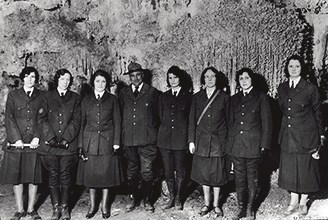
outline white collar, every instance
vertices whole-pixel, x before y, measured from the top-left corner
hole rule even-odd
[[[294,83],[294,88],[296,88],[296,87],[299,82],[301,78],[301,76],[296,77],[298,78],[291,80],[293,79],[289,79],[289,87],[291,87],[292,83],[293,81]]]
[[[27,95],[27,92],[30,92],[30,98],[32,96],[34,89],[34,87],[32,87],[32,88],[28,90],[24,87],[23,88],[23,89]]]
[[[210,89],[206,88],[206,93],[208,98],[210,98],[213,94],[215,92],[216,88],[212,89]]]
[[[60,96],[61,96],[62,92],[63,93],[65,97],[67,90],[60,90],[57,86],[57,90]]]
[[[143,86],[143,81],[138,87],[138,91],[140,92]],[[133,83],[132,85],[132,91],[134,92],[136,88],[136,87]]]
[[[244,93],[249,94],[253,88],[253,86],[252,86],[246,90],[243,90],[243,94],[246,94]]]
[[[97,98],[99,94],[100,98],[104,95],[105,91],[105,90],[101,92],[98,92],[94,90],[94,93],[97,100]]]
[[[176,89],[171,88],[172,92],[172,94],[173,96],[175,91],[176,93],[176,95],[177,97],[181,89],[180,85],[179,87],[175,88]]]

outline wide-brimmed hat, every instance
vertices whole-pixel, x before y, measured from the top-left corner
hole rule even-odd
[[[127,72],[122,75],[127,75],[133,72],[139,71],[143,71],[144,70],[140,64],[135,62],[131,62],[128,66],[128,72]]]

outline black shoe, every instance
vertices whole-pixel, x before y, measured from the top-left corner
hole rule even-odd
[[[55,206],[54,204],[53,211],[52,215],[50,219],[53,220],[59,220],[61,216],[61,206],[58,204],[56,204]]]
[[[88,219],[90,219],[94,217],[97,212],[98,211],[94,210],[92,211],[87,213],[85,217]]]
[[[31,216],[29,217],[33,220],[42,220],[42,219],[36,211],[31,211],[33,212],[27,212],[27,216]]]
[[[66,205],[62,205],[62,209],[61,213],[62,215],[61,220],[70,220],[70,215],[68,207],[68,205],[64,204]]]
[[[144,202],[145,211],[152,213],[153,213],[155,209],[153,205],[148,201],[146,202]]]
[[[12,218],[9,219],[11,220],[20,220],[21,218],[26,216],[26,212],[22,211],[24,212],[16,212]]]

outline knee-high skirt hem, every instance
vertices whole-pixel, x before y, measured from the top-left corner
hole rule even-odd
[[[199,184],[211,186],[216,187],[221,186],[227,183],[228,181],[227,173],[225,168],[226,158],[224,157],[203,157],[196,155],[194,155],[193,159],[191,175],[191,179],[199,183]]]
[[[292,154],[285,152],[281,152],[278,185],[282,188],[292,192],[301,193],[310,193],[319,191],[320,178],[319,165],[319,160],[314,160],[310,154]]]
[[[87,187],[94,188],[105,188],[117,186],[121,184],[124,180],[124,177],[120,157],[117,155],[102,155],[96,156],[88,155],[88,161],[84,162],[80,159],[78,167],[77,184],[79,185],[83,185]]]
[[[28,183],[34,184],[38,184],[42,183],[42,167],[40,158],[39,154],[33,152],[25,153],[17,153],[5,152],[4,155],[0,172],[0,184],[12,184],[14,185]]]

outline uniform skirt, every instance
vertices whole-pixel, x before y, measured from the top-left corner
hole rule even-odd
[[[26,183],[38,184],[42,183],[42,168],[41,164],[40,155],[36,153],[18,153],[4,152],[4,155],[0,172],[0,184],[12,184],[14,185]]]
[[[310,154],[292,154],[285,152],[281,152],[279,172],[279,176],[278,183],[281,188],[294,192],[299,193],[308,193],[315,192],[319,190],[319,182],[320,178],[319,171],[319,160],[314,160]]]
[[[196,155],[194,155],[193,159],[191,175],[191,179],[202,185],[212,186],[216,187],[221,186],[227,183],[228,181],[227,172],[225,167],[226,163],[226,157],[203,157]]]
[[[120,157],[117,155],[99,155],[97,156],[87,155],[89,161],[83,162],[81,159],[79,162],[77,180],[77,184],[92,188],[106,188],[120,185],[124,180],[123,172]]]

